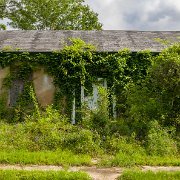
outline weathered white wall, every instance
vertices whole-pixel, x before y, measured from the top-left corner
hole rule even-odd
[[[33,72],[33,82],[35,90],[36,95],[39,103],[43,106],[45,106],[49,105],[53,103],[54,94],[55,90],[52,77],[51,77],[45,72],[43,68],[42,68],[35,72]],[[1,94],[4,98],[5,94],[7,97],[7,104],[10,104],[10,94],[13,95],[10,92],[10,90],[5,89],[3,86],[3,82],[4,80],[10,72],[10,68],[8,67],[2,69],[0,66],[0,96]],[[16,84],[12,87],[14,88],[18,85]],[[12,91],[15,91],[12,89],[11,87],[11,91]],[[17,83],[16,80],[15,83]]]
[[[3,87],[3,82],[4,80],[10,72],[10,68],[9,67],[5,68],[2,69],[0,66],[0,95],[1,95],[5,98],[7,98],[7,103],[8,105],[10,100],[9,95],[9,91]]]
[[[53,78],[48,75],[44,70],[43,68],[42,68],[37,71],[33,72],[33,82],[35,90],[35,91],[38,101],[41,105],[41,106],[45,106],[49,105],[53,103],[54,94],[55,92],[55,88],[53,82]]]
[[[39,104],[44,107],[53,103],[54,95],[55,91],[55,87],[53,83],[53,78],[51,77],[45,72],[43,68],[40,68],[40,69],[34,72],[33,73],[32,78],[35,91]],[[82,85],[81,90],[81,103],[86,103],[91,110],[98,108],[98,103],[97,105],[99,95],[98,94],[98,87],[105,87],[107,90],[107,83],[106,79],[100,78],[98,78],[98,80],[96,83],[92,84],[93,90],[93,91],[92,95],[86,96],[85,95],[84,88]],[[5,92],[8,98],[8,103],[7,101],[8,105],[10,100],[9,93],[10,91],[5,90],[3,87],[3,82],[4,80],[10,72],[10,68],[3,68],[5,69],[0,68],[0,95],[4,94]],[[71,119],[73,124],[75,124],[75,120],[76,116],[75,111],[76,111],[75,102],[75,98],[74,98],[72,106],[72,110]],[[113,103],[113,112],[115,118],[116,116],[116,109],[115,111],[116,102],[114,98]]]
[[[4,80],[10,72],[10,68],[9,67],[2,69],[0,66],[0,94],[4,92],[3,83]]]

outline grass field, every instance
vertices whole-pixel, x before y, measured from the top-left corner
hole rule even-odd
[[[122,180],[179,180],[180,178],[180,172],[157,172],[155,173],[151,171],[144,172],[138,171],[126,171],[117,179]]]
[[[178,156],[163,156],[165,157],[159,156],[152,156],[137,154],[128,155],[123,153],[118,153],[113,157],[109,158],[109,157],[103,159],[100,163],[101,166],[105,166],[109,167],[116,166],[125,167],[129,167],[141,165],[158,166],[180,166],[180,157]]]
[[[88,155],[76,155],[69,151],[60,151],[62,150],[56,151],[43,151],[31,152],[19,150],[14,150],[16,151],[9,151],[11,152],[5,151],[0,151],[0,163],[3,164],[28,164],[55,165],[70,166],[91,165],[91,157]]]
[[[22,150],[15,150],[13,151],[0,151],[0,164],[28,164],[47,165],[51,165],[72,166],[80,166],[84,165],[89,166],[93,165],[91,156],[87,155],[79,154],[75,154],[71,152],[66,150],[62,151],[63,150],[53,151],[44,151],[30,152]],[[99,166],[110,167],[116,166],[123,167],[129,167],[141,165],[162,166],[180,166],[180,158],[175,156],[169,157],[149,156],[137,155],[133,155],[131,156],[126,154],[118,153],[117,155],[113,156],[106,155],[104,156],[98,157],[99,161],[98,164]]]
[[[21,179],[26,180],[24,179],[33,180],[68,180],[89,180],[91,179],[86,173],[82,172],[76,172],[58,171],[33,171],[15,170],[0,170],[0,179],[3,180],[23,180]]]

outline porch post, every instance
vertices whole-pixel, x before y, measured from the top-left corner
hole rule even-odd
[[[84,97],[85,99],[84,92],[84,86],[81,85],[81,105],[85,104],[84,103]]]
[[[73,96],[72,109],[71,120],[72,125],[73,124],[77,123],[75,121],[75,117],[76,113],[75,110],[76,112],[75,101],[75,91],[74,89]]]
[[[113,118],[116,119],[117,117],[116,104],[116,97],[117,96],[113,95]]]

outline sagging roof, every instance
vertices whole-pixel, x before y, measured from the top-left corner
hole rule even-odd
[[[180,31],[135,31],[113,30],[91,31],[75,31],[71,30],[63,31],[65,30],[53,31],[42,31],[30,30],[24,31],[20,30],[14,30],[12,31],[0,31],[0,51],[4,50],[9,48],[9,51],[15,51],[18,49],[19,51],[38,52],[50,52],[62,49],[65,45],[69,44],[71,38],[79,38],[85,41],[85,42],[93,44],[96,48],[98,52],[116,52],[120,50],[125,48],[129,48],[132,52],[136,52],[142,50],[150,50],[153,52],[159,52],[163,49],[167,47],[167,46],[176,42],[180,42]]]

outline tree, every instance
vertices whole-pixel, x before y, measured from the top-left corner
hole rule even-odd
[[[5,8],[6,2],[5,0],[0,0],[0,19],[3,19],[4,15]],[[5,25],[1,23],[0,24],[0,30],[6,30],[6,25]]]
[[[179,118],[180,118],[180,83],[180,43],[178,43],[168,49],[164,51],[156,58],[152,68],[150,72],[151,77],[150,79],[150,83],[152,95],[154,94],[153,98],[156,99],[156,102],[159,102],[161,105],[162,112],[164,124],[169,125],[173,125],[175,124],[179,126],[180,124]]]
[[[172,126],[176,128],[176,130],[180,132],[180,99],[180,43],[178,43],[165,50],[158,55],[153,58],[152,63],[152,67],[149,68],[149,72],[145,80],[141,84],[133,85],[129,89],[127,101],[129,108],[127,112],[130,118],[130,122],[131,126],[135,128],[137,133],[143,136],[146,132],[148,127],[148,122],[151,121],[157,120],[160,125],[167,126]]]
[[[0,0],[0,19],[3,18],[4,14],[5,4],[6,6],[6,1],[4,0]]]
[[[84,0],[10,0],[6,2],[4,17],[8,18],[11,22],[8,24],[14,28],[26,30],[95,30],[93,29],[99,30],[102,28],[102,24],[98,22],[98,15],[92,11],[88,5],[84,5]]]

